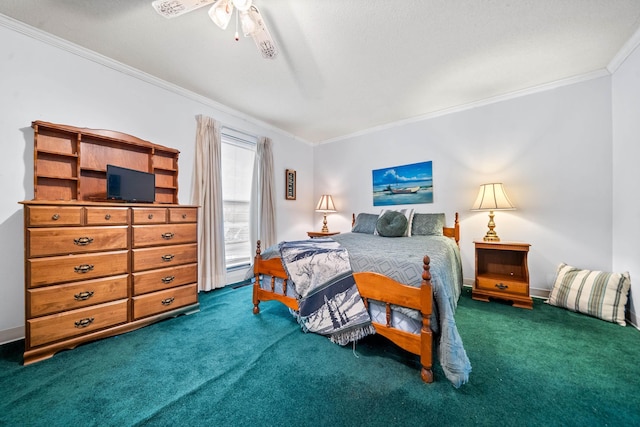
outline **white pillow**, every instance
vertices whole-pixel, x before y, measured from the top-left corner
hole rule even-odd
[[[411,232],[412,224],[414,213],[414,209],[382,209],[378,217],[378,220],[386,211],[395,211],[403,213],[407,220],[407,229],[403,237],[411,237]],[[376,228],[373,235],[379,235]]]
[[[558,268],[556,278],[547,303],[573,311],[585,314],[625,326],[625,308],[630,287],[630,277],[628,272],[620,273],[614,273],[598,271],[583,270],[561,263]]]

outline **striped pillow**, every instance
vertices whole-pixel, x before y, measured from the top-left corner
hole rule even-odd
[[[614,273],[598,271],[583,270],[561,263],[558,268],[556,278],[548,300],[549,304],[585,314],[625,326],[625,308],[630,287],[630,277],[628,272],[620,273]]]

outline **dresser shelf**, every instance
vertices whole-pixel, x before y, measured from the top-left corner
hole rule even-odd
[[[86,201],[106,199],[106,169],[107,163],[156,175],[156,202],[174,204],[178,203],[178,163],[179,151],[171,148],[152,143],[124,133],[114,131],[82,128],[40,121],[35,121],[31,124],[34,131],[34,200],[71,200]]]

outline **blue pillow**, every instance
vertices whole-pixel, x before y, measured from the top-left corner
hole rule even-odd
[[[445,213],[415,213],[413,218],[412,227],[412,235],[431,236],[443,236],[443,228],[445,225]]]
[[[357,233],[374,234],[376,229],[376,225],[378,218],[378,214],[360,213],[356,218],[355,223],[351,231]]]
[[[396,211],[387,211],[377,221],[376,228],[380,236],[387,237],[400,237],[404,236],[409,222],[403,213]]]

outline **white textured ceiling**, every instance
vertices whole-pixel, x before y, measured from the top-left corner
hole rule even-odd
[[[308,141],[319,142],[399,121],[410,119],[606,69],[640,27],[640,0],[255,0],[281,52],[276,60],[263,60],[250,38],[234,41],[233,21],[225,32],[211,23],[205,7],[171,20],[159,16],[147,0],[0,0],[0,13],[125,64],[251,116]]]

